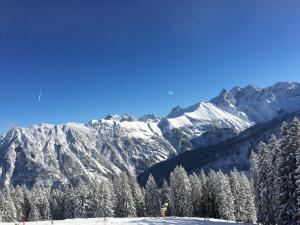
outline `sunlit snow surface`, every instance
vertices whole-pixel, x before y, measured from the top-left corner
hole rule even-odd
[[[227,224],[227,225],[234,224],[238,224],[235,222],[229,222],[222,220],[212,219],[208,219],[210,220],[205,222],[203,218],[182,218],[170,217],[168,218],[111,218],[103,219],[105,218],[82,219],[70,219],[62,221],[53,221],[53,225],[111,225],[175,225],[179,224],[188,225],[220,225]],[[24,224],[33,225],[51,225],[51,221],[45,221],[41,222],[27,222]],[[0,223],[4,225],[11,225],[15,223]],[[24,225],[21,222],[20,225]]]

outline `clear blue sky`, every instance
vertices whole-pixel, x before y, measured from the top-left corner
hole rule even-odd
[[[260,86],[267,86],[279,81],[300,81],[300,0],[294,0],[168,0],[92,0],[88,1],[66,0],[53,1],[47,0],[0,0],[0,133],[15,125],[24,126],[39,123],[63,123],[69,121],[86,122],[94,118],[103,118],[106,114],[127,112],[137,116],[150,112],[160,115],[165,115],[176,105],[187,106],[203,100],[208,100],[218,94],[222,88],[228,89],[236,85],[244,86],[250,83]]]

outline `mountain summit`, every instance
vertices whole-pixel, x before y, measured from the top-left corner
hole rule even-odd
[[[280,82],[270,87],[260,88],[253,85],[249,85],[243,88],[235,87],[229,91],[222,90],[220,94],[209,102],[201,102],[186,108],[176,107],[163,119],[150,113],[138,119],[128,114],[118,115],[108,115],[105,119],[93,120],[86,124],[76,123],[70,123],[59,125],[43,124],[25,128],[15,128],[0,137],[0,185],[10,185],[25,184],[29,186],[39,183],[57,184],[68,183],[75,185],[82,181],[86,182],[96,179],[111,179],[122,171],[135,171],[139,173],[145,171],[148,167],[185,151],[216,144],[238,135],[243,131],[253,126],[292,112],[300,109],[300,84],[291,82]]]

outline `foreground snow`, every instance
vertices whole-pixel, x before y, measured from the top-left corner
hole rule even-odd
[[[227,222],[223,220],[213,219],[208,219],[210,220],[205,222],[203,218],[182,218],[170,217],[168,218],[109,218],[105,219],[103,218],[81,219],[70,219],[62,221],[53,221],[53,225],[70,225],[68,224],[75,225],[175,225],[179,224],[188,225],[220,225],[225,224],[229,225],[232,224],[236,224],[236,222]],[[51,221],[45,221],[41,222],[27,222],[24,224],[33,225],[51,225]],[[11,225],[15,223],[0,223],[2,225]],[[24,225],[21,222],[20,225]]]

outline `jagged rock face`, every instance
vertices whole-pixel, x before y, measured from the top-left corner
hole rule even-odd
[[[281,82],[267,88],[260,88],[250,85],[244,88],[236,87],[229,91],[223,90],[220,95],[208,102],[202,102],[187,108],[176,107],[163,119],[152,114],[148,114],[138,119],[128,114],[119,115],[108,115],[105,119],[93,120],[87,124],[70,123],[62,125],[40,125],[27,128],[17,128],[13,129],[3,136],[0,136],[0,185],[11,184],[15,185],[24,183],[30,186],[36,183],[55,183],[70,182],[75,185],[81,181],[89,181],[93,179],[110,179],[121,171],[134,170],[140,173],[150,166],[182,152],[219,143],[236,136],[249,127],[265,122],[284,114],[300,109],[300,83],[285,83]]]
[[[174,148],[162,136],[160,131],[155,123],[147,123],[135,121],[127,121],[111,119],[107,120],[93,121],[86,125],[74,123],[69,123],[65,125],[41,125],[28,128],[20,128],[14,129],[6,134],[0,145],[0,185],[11,184],[15,185],[20,184],[25,184],[30,186],[36,183],[56,183],[71,182],[74,186],[80,181],[88,182],[94,179],[110,179],[121,171],[126,171],[135,169],[140,172],[146,169],[146,168],[175,154]]]
[[[235,87],[230,91],[228,92],[224,90],[215,98],[210,101],[223,110],[239,117],[243,119],[247,119],[253,122],[258,123],[262,123],[282,115],[293,112],[300,109],[300,84],[291,82],[280,82],[270,87],[264,88],[259,88],[252,85],[249,85],[244,88]]]

